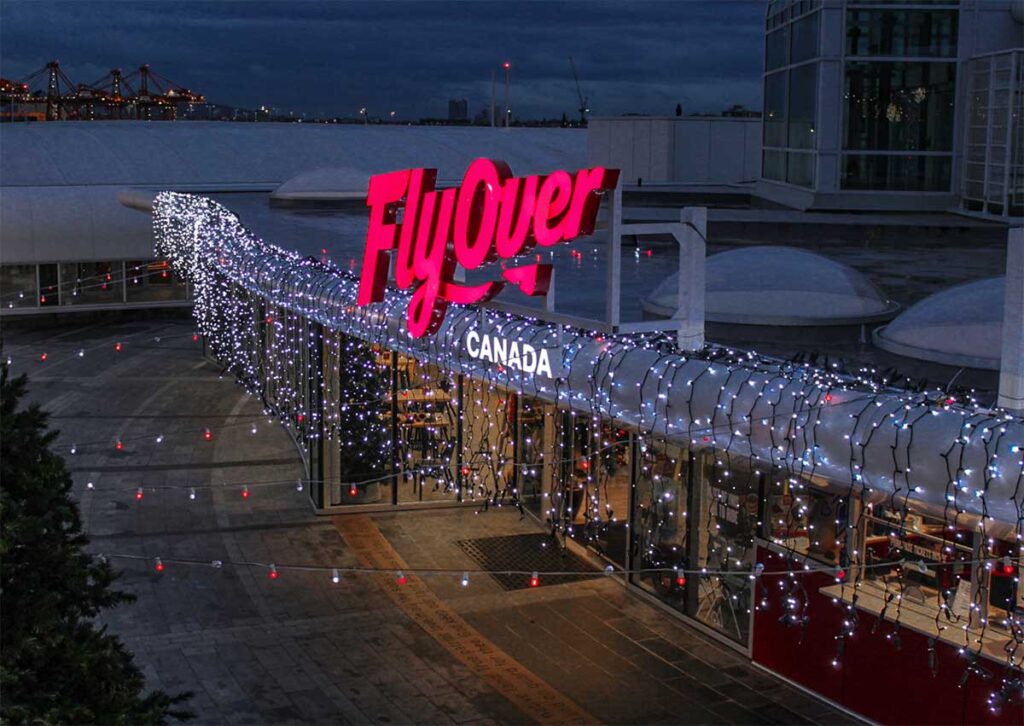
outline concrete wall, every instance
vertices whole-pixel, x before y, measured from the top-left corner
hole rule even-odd
[[[0,124],[0,264],[8,264],[147,259],[153,255],[152,231],[146,217],[123,207],[117,200],[118,191],[129,186],[154,190],[269,191],[297,174],[327,167],[357,170],[366,175],[416,166],[435,166],[441,179],[458,180],[472,159],[483,156],[506,160],[516,174],[547,173],[557,168],[574,169],[584,166],[585,131],[570,129],[499,129],[468,127],[420,127],[263,123],[101,121],[97,122],[18,123]]]
[[[623,184],[636,184],[639,177],[646,183],[703,184],[726,184],[752,181],[758,179],[760,168],[760,119],[720,117],[599,117],[590,119],[587,138],[587,164],[621,168]]]

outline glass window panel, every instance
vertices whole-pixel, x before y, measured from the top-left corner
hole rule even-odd
[[[64,264],[60,264],[61,305],[107,304],[123,302],[123,267],[120,261],[105,261]]]
[[[39,302],[40,306],[54,306],[60,304],[60,297],[58,285],[59,277],[58,264],[42,264],[38,266],[39,274]]]
[[[770,485],[766,497],[765,528],[766,537],[789,550],[831,565],[843,565],[847,526],[847,510],[844,498],[818,489],[801,478],[777,472]]]
[[[459,420],[459,387],[456,375],[402,354],[398,356],[398,380],[397,402],[398,456],[402,470],[396,482],[399,504],[428,501],[450,501],[459,499],[457,468],[458,457],[457,444]]]
[[[783,66],[788,65],[789,25],[780,28],[768,34],[766,40],[766,60],[765,64],[766,70],[772,70]]]
[[[786,72],[779,72],[767,76],[765,80],[765,102],[763,122],[764,126],[764,145],[770,147],[784,147],[786,143]]]
[[[946,151],[952,149],[954,119],[955,63],[854,62],[847,63],[845,73],[844,148],[858,150]]]
[[[593,549],[616,564],[624,565],[625,559],[632,467],[630,437],[628,432],[608,421],[575,412],[562,415],[561,452],[557,459],[566,463],[559,468],[559,478],[551,498],[556,519],[573,539]]]
[[[779,181],[784,181],[786,174],[786,153],[782,151],[770,150],[763,151],[763,168],[762,175],[765,179],[769,179]]]
[[[907,9],[860,9],[847,11],[847,55],[856,56],[946,57],[957,57],[958,10]]]
[[[786,155],[787,161],[786,182],[792,184],[807,187],[814,187],[814,172],[815,156],[813,153],[795,152],[788,152]]]
[[[686,576],[681,579],[676,570],[687,570],[687,510],[689,499],[688,472],[688,452],[683,448],[659,439],[640,436],[637,442],[637,479],[634,491],[632,530],[633,569],[645,571],[633,576],[633,582],[681,611],[686,611]]]
[[[38,303],[37,294],[37,274],[36,265],[1,265],[0,270],[0,299],[4,308],[9,309],[27,307],[36,307]]]
[[[891,155],[866,155],[844,154],[842,189],[902,191],[930,191],[949,192],[952,160],[951,156]]]
[[[324,480],[330,492],[329,500],[333,504],[357,504],[392,503],[393,446],[391,437],[392,353],[377,346],[342,334],[325,331],[323,353],[324,389]]]
[[[817,86],[817,64],[809,64],[789,70],[788,119],[788,147],[793,148],[815,148],[815,138]]]
[[[125,263],[126,275],[125,279],[127,302],[143,302],[183,300],[187,298],[187,285],[181,277],[171,269],[169,263],[164,260],[147,260],[143,261],[129,261]]]
[[[554,406],[532,398],[520,397],[519,423],[520,427],[519,442],[519,458],[518,479],[521,499],[527,509],[542,519],[547,519],[550,515],[548,505],[555,465],[550,456],[545,456],[546,452],[555,452],[556,418],[557,413]]]
[[[466,378],[463,384],[463,405],[462,500],[480,499],[510,503],[515,497],[513,490],[515,479],[515,422],[516,408],[515,395],[504,389],[482,381]]]
[[[1024,565],[1020,565],[1021,546],[1011,541],[992,538],[989,543],[983,556],[997,559],[992,567],[988,587],[988,623],[1006,634],[1015,624],[1018,629],[1024,624]]]
[[[957,593],[965,588],[970,592],[973,533],[969,527],[948,535],[944,521],[911,512],[905,512],[884,507],[875,507],[864,518],[866,523],[864,580],[888,591],[899,590],[907,604],[937,606],[940,596],[950,607],[953,618],[966,619],[968,614],[955,605]],[[901,567],[898,563],[905,559],[913,561],[914,567]],[[959,601],[965,600],[961,591]]]
[[[792,26],[791,63],[797,63],[814,58],[818,56],[819,22],[820,13],[806,16],[795,22]]]
[[[689,556],[695,568],[709,570],[708,574],[694,578],[697,589],[694,615],[699,620],[740,643],[748,643],[752,596],[752,586],[748,575],[754,566],[754,539],[759,527],[762,474],[749,468],[746,462],[729,462],[727,454],[717,459],[704,452],[700,457],[704,463],[702,468],[699,511],[690,512],[689,525],[693,529],[697,549]]]

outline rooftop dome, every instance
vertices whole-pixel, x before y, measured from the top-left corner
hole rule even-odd
[[[757,246],[726,251],[708,257],[706,263],[705,318],[709,322],[771,326],[846,325],[890,319],[898,308],[898,304],[886,299],[881,291],[862,274],[850,267],[813,252],[783,246]],[[641,304],[645,311],[654,315],[670,317],[674,314],[678,292],[678,272],[663,280]]]
[[[271,199],[283,200],[290,199],[333,199],[362,198],[366,196],[371,172],[350,167],[331,167],[309,170],[292,177],[277,187],[271,195]]]
[[[874,332],[874,342],[878,347],[896,354],[950,365],[993,370],[1000,368],[1005,286],[1005,277],[1000,276],[959,285],[929,296],[909,308],[890,323]]]

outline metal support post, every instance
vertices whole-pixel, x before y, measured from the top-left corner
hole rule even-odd
[[[1014,412],[1024,412],[1024,227],[1014,227],[1008,231],[1004,310],[1002,330],[1002,355],[999,384],[998,405]]]
[[[680,249],[677,308],[674,318],[677,323],[677,343],[680,349],[694,351],[703,347],[705,340],[704,333],[705,299],[705,268],[707,225],[707,209],[703,207],[686,207],[681,212],[680,220],[684,227],[679,239]]]
[[[617,185],[609,198],[609,239],[607,269],[606,312],[606,322],[612,326],[618,326],[621,321],[621,251],[622,229],[622,187]]]

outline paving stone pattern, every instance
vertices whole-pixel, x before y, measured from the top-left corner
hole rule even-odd
[[[107,553],[123,572],[119,586],[138,595],[138,602],[109,612],[104,619],[134,653],[152,687],[195,693],[190,705],[202,724],[352,723],[439,724],[527,723],[522,711],[454,658],[385,595],[372,576],[347,576],[336,586],[326,574],[286,571],[274,582],[261,567],[173,564],[173,559],[343,566],[356,564],[330,519],[314,516],[305,493],[294,489],[303,469],[288,434],[264,417],[260,403],[203,359],[187,320],[161,319],[60,328],[4,326],[4,353],[14,358],[13,372],[29,372],[31,397],[51,411],[95,552]],[[605,723],[843,723],[851,719],[751,666],[741,655],[704,637],[605,578],[509,592],[488,577],[475,577],[467,589],[455,579],[429,578],[432,591],[490,641]],[[483,513],[462,509],[376,515],[373,520],[410,567],[473,567],[455,540],[538,532],[536,525],[508,508]],[[119,553],[168,560],[164,574],[154,572],[152,562],[117,559]],[[241,497],[242,485],[250,484],[250,497]]]

